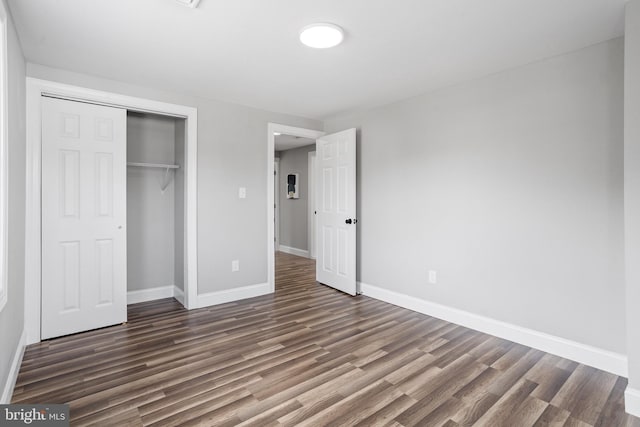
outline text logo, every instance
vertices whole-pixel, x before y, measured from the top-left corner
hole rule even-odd
[[[56,404],[46,405],[42,404],[36,405],[0,405],[0,426],[16,426],[69,427],[69,405]]]

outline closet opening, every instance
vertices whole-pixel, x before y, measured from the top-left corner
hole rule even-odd
[[[172,297],[184,306],[185,260],[185,161],[186,119],[156,114],[127,111],[127,120],[127,303],[130,304]]]

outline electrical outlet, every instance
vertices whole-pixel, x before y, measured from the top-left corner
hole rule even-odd
[[[430,284],[436,284],[437,282],[437,274],[435,270],[429,270],[428,275],[428,279]]]
[[[239,188],[238,197],[241,199],[245,199],[247,195],[247,192],[246,187],[241,187]]]
[[[240,268],[239,264],[239,260],[233,260],[231,264],[231,268],[232,272],[238,272]]]

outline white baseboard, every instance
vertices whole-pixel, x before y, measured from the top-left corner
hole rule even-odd
[[[628,413],[637,417],[640,417],[640,390],[631,388],[632,387],[627,386],[625,393],[625,411]]]
[[[370,297],[424,314],[435,317],[485,333],[505,339],[612,373],[624,377],[628,375],[627,357],[624,355],[519,326],[468,312],[367,284],[359,283],[361,292]]]
[[[183,290],[176,286],[174,286],[173,293],[173,297],[184,306],[184,294]]]
[[[302,257],[309,258],[309,251],[291,247],[283,245],[279,245],[279,251],[290,254]]]
[[[198,295],[197,304],[196,308],[200,308],[254,297],[271,293],[271,288],[269,283],[260,283],[262,284],[251,285],[238,288],[207,293]]]
[[[127,304],[132,304],[150,301],[165,298],[169,298],[174,297],[174,288],[173,284],[168,286],[159,287],[141,290],[127,291]]]
[[[14,355],[8,375],[3,390],[0,402],[0,404],[9,404],[13,393],[16,381],[18,376],[24,353],[26,342],[26,331],[23,330],[17,346]]]

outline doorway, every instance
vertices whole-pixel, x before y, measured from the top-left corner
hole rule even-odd
[[[272,183],[276,143],[287,145],[289,141],[308,140],[316,140],[315,146],[309,143],[305,152],[309,159],[303,167],[316,170],[317,178],[313,186],[316,190],[313,198],[317,204],[313,209],[315,221],[307,221],[315,230],[310,231],[315,235],[314,243],[316,247],[316,281],[353,296],[358,295],[358,287],[356,279],[356,234],[358,220],[356,214],[356,145],[357,133],[355,128],[327,135],[320,131],[269,123],[268,128],[267,160],[268,178],[267,198],[268,218],[267,252],[268,260],[268,278],[271,292],[275,292],[274,205],[275,192]],[[288,199],[299,199],[301,189],[306,192],[308,188],[303,185],[300,175],[294,169],[286,172],[280,157],[280,187]],[[289,253],[308,258],[312,251],[289,247]],[[318,150],[313,167],[308,166],[311,162],[309,153]],[[280,237],[282,237],[282,205],[280,211]],[[285,248],[280,238],[280,252]],[[285,151],[281,144],[278,152]],[[283,197],[282,193],[279,199],[282,203]]]
[[[292,149],[299,147],[315,145],[315,140],[325,134],[321,131],[269,123],[268,128],[267,151],[268,170],[267,207],[268,229],[267,240],[268,280],[272,292],[275,292],[275,248],[274,243],[276,239],[275,211],[274,206],[276,205],[274,180],[276,152],[276,138],[287,141],[293,144]],[[286,171],[281,156],[279,162],[279,173],[280,177],[278,187],[280,191],[279,200],[283,200],[289,192],[284,195],[284,188],[285,176],[298,174],[298,180],[301,172],[296,172],[292,169]],[[287,200],[296,205],[297,210],[303,210],[306,222],[308,206],[307,202],[309,195],[305,189],[305,201],[293,197]],[[279,233],[281,236],[283,207],[280,203]],[[308,167],[307,158],[309,150],[304,155],[304,170]],[[308,229],[305,223],[304,232],[304,240],[307,241]],[[308,257],[308,248],[305,252],[294,254]],[[279,145],[280,152],[288,151],[283,145]],[[280,250],[284,248],[283,242],[278,238]],[[302,189],[298,187],[298,198]],[[309,186],[305,176],[306,187]],[[305,209],[299,209],[303,204]],[[288,248],[301,249],[290,246]],[[301,180],[296,183],[300,186]],[[287,177],[287,187],[289,178]]]
[[[278,242],[277,250],[294,255],[306,258],[311,258],[310,254],[313,250],[309,238],[312,233],[312,224],[309,220],[309,209],[314,195],[313,188],[314,178],[311,174],[315,171],[309,168],[309,161],[310,155],[315,153],[316,143],[312,139],[281,134],[275,136],[275,149],[276,163],[281,172],[276,174],[277,179],[275,192],[276,196],[275,203],[277,207],[276,216],[276,242]]]

